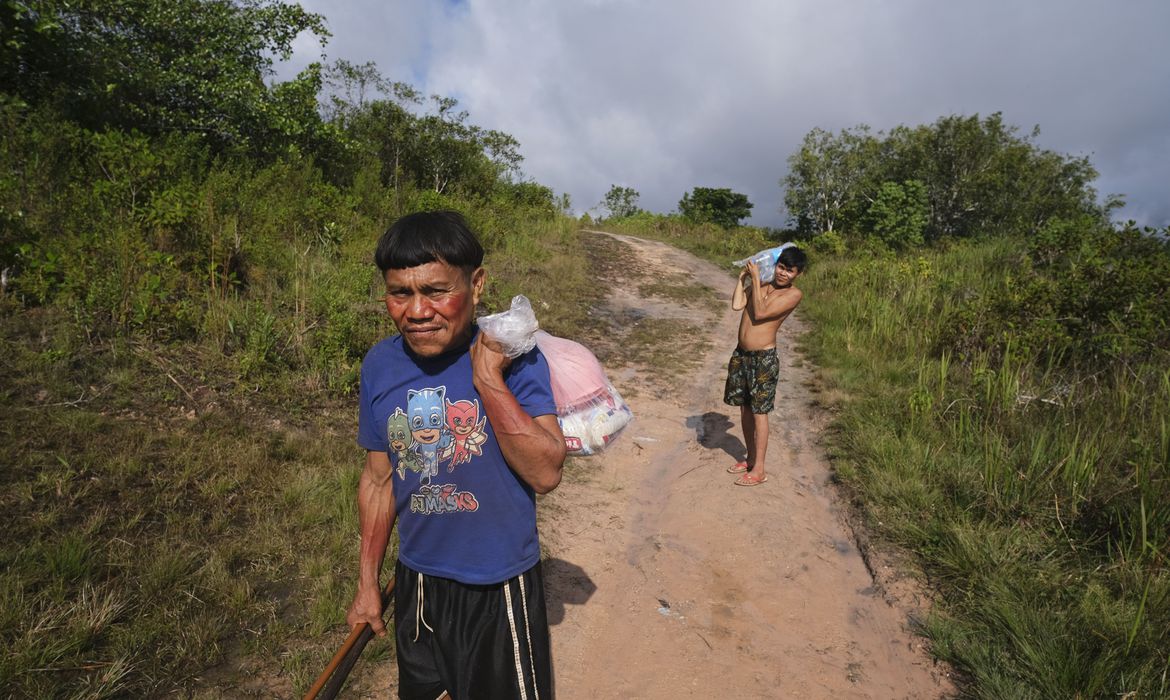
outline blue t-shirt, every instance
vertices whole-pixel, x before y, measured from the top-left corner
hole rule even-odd
[[[473,382],[468,346],[431,359],[414,355],[399,336],[391,336],[376,344],[365,356],[361,371],[358,443],[367,450],[388,452],[394,471],[392,476],[399,529],[399,559],[413,570],[474,585],[494,584],[516,576],[536,564],[539,558],[534,491],[507,466]],[[505,373],[506,383],[530,417],[556,413],[547,363],[538,348],[513,360]]]

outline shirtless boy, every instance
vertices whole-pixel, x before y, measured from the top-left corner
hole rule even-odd
[[[782,323],[798,305],[803,293],[792,284],[807,267],[807,256],[800,248],[788,247],[782,251],[776,263],[774,280],[769,284],[761,284],[757,267],[749,261],[739,276],[732,297],[732,309],[743,311],[738,330],[738,344],[729,362],[724,400],[728,405],[740,407],[742,425],[747,451],[745,460],[726,469],[730,473],[740,475],[735,484],[745,486],[755,486],[766,482],[765,457],[768,441],[768,414],[774,406],[779,367],[776,351],[776,335]]]

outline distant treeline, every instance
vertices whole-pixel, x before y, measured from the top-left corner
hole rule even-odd
[[[835,134],[816,128],[806,135],[799,150],[789,158],[790,172],[784,179],[785,202],[799,231],[812,235],[828,232],[872,235],[895,247],[920,244],[945,238],[965,238],[986,235],[1034,234],[1054,218],[1073,219],[1088,215],[1105,221],[1109,212],[1121,204],[1115,196],[1100,204],[1092,184],[1097,175],[1087,158],[1068,156],[1039,148],[1031,141],[1039,132],[1023,137],[997,114],[981,119],[977,116],[948,116],[930,125],[894,128],[888,134],[872,132],[864,125]]]
[[[1170,346],[1170,260],[1165,233],[1112,223],[1109,216],[1122,202],[1114,195],[1100,201],[1093,184],[1097,174],[1086,157],[1069,156],[1042,149],[1033,142],[1038,130],[1025,137],[995,114],[988,117],[948,115],[929,125],[895,128],[887,134],[873,134],[865,125],[833,134],[817,128],[806,135],[800,149],[789,158],[789,173],[781,182],[796,231],[822,252],[877,254],[960,240],[997,237],[1022,239],[1027,243],[996,262],[1004,282],[969,301],[942,344],[968,354],[978,348],[1027,354],[1037,351],[1059,362],[1097,363],[1110,359],[1145,359]]]

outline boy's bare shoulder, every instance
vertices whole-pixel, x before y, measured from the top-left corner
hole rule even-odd
[[[794,286],[782,290],[778,290],[778,296],[787,300],[795,300],[794,303],[798,303],[803,297],[803,292],[798,288]]]

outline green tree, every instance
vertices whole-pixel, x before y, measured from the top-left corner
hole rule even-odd
[[[631,216],[639,211],[637,204],[640,194],[632,188],[614,185],[610,188],[601,204],[610,212],[610,217],[617,218]]]
[[[326,72],[326,83],[333,92],[329,97],[325,109],[347,140],[350,151],[360,161],[372,161],[378,164],[382,184],[398,191],[404,181],[411,182],[418,180],[413,173],[419,130],[418,119],[413,112],[422,104],[422,95],[408,84],[395,82],[383,85],[381,77],[375,76],[379,84],[378,90],[387,96],[365,101],[366,86],[349,86],[344,81],[355,80],[367,81],[369,76],[358,77],[339,75],[336,63]]]
[[[1022,137],[1016,127],[1005,124],[999,112],[982,119],[979,115],[942,117],[934,123],[913,128],[897,127],[887,140],[885,180],[922,180],[928,192],[930,218],[926,231],[926,239],[1011,234],[1034,234],[1053,218],[1074,218],[1086,214],[1103,214],[1091,184],[1097,174],[1086,158],[1071,157],[1038,148],[1033,141],[1039,134],[1038,127]]]
[[[283,89],[270,89],[264,81],[271,76],[274,58],[289,58],[293,40],[303,32],[327,37],[323,18],[280,0],[80,0],[0,0],[0,58],[0,83],[12,98],[34,106],[52,106],[67,118],[95,131],[106,128],[137,129],[147,134],[200,133],[216,148],[250,149],[253,153],[270,153],[273,147],[301,143],[320,137],[321,122],[314,109],[320,73],[313,67]]]
[[[785,189],[785,206],[795,222],[797,229],[806,234],[816,234],[841,228],[843,223],[856,224],[857,215],[864,212],[864,192],[869,173],[881,162],[877,157],[879,142],[870,134],[868,126],[863,125],[850,129],[844,129],[838,136],[816,127],[806,135],[799,150],[788,158],[789,172],[780,182]]]
[[[326,70],[324,81],[328,93],[322,101],[323,108],[344,135],[352,156],[360,162],[376,162],[382,183],[398,191],[404,182],[443,195],[457,191],[487,197],[498,184],[513,182],[519,177],[522,160],[517,139],[506,133],[482,128],[471,123],[467,111],[459,109],[456,99],[433,95],[425,102],[421,93],[409,85],[384,79],[371,62],[358,66],[339,60]]]
[[[929,206],[925,184],[917,180],[908,180],[902,183],[885,182],[881,186],[867,213],[867,221],[871,232],[888,245],[894,248],[907,248],[924,244],[924,232],[929,219]]]
[[[964,301],[956,313],[950,336],[939,341],[943,346],[974,350],[989,350],[998,355],[1014,352],[1025,356],[1033,354],[1059,364],[1091,366],[1096,372],[1116,359],[1128,366],[1160,358],[1164,367],[1170,335],[1170,241],[1167,230],[1139,229],[1131,223],[1119,227],[1090,214],[1073,219],[1052,219],[1027,240],[1027,254],[1011,259],[1010,284],[995,285]]]
[[[690,193],[684,194],[678,205],[679,211],[686,219],[698,223],[710,222],[724,228],[733,228],[750,215],[753,205],[744,194],[738,193],[726,188],[695,187]]]
[[[782,181],[785,204],[798,230],[811,235],[840,229],[852,233],[871,228],[887,214],[873,209],[879,198],[900,196],[886,184],[919,181],[925,188],[928,219],[921,235],[926,242],[940,238],[1012,234],[1034,235],[1050,221],[1087,215],[1107,220],[1108,211],[1118,204],[1114,198],[1101,205],[1091,184],[1097,174],[1086,158],[1071,157],[1040,149],[1033,143],[1039,129],[1022,136],[997,113],[982,119],[979,115],[942,117],[932,124],[914,127],[898,126],[887,134],[871,134],[864,125],[835,134],[816,128],[806,135],[800,149],[789,157],[789,172]],[[896,227],[907,233],[903,222]]]
[[[374,62],[368,62],[358,65],[343,59],[338,59],[323,70],[323,91],[321,95],[321,108],[329,119],[341,119],[365,109],[375,95],[397,95],[400,87],[409,87],[404,84],[391,82],[382,76]],[[411,88],[412,96],[417,97]]]

